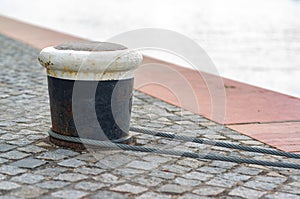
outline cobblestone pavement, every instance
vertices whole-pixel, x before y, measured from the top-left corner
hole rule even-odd
[[[198,160],[187,158],[117,150],[112,151],[104,150],[78,152],[57,147],[49,143],[47,132],[51,124],[45,71],[37,62],[38,50],[0,35],[1,46],[0,51],[0,109],[1,113],[0,122],[0,198],[100,198],[119,199],[124,198],[153,199],[176,198],[180,199],[219,198],[300,198],[300,170],[284,169],[216,161]],[[168,104],[139,92],[135,92],[132,119],[132,125],[146,127],[150,129],[169,131],[182,135],[186,135],[225,141],[253,146],[269,147],[263,144],[204,118]],[[177,141],[135,133],[137,145],[154,146],[167,149],[187,150],[202,153],[210,152],[227,155],[235,155],[244,157],[268,160],[288,160],[281,157],[224,149],[217,147]],[[289,160],[295,163],[300,163],[299,160]]]

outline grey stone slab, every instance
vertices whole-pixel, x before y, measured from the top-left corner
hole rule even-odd
[[[135,198],[138,199],[155,199],[153,198],[158,199],[170,199],[173,197],[170,195],[161,194],[153,192],[152,192],[149,192],[145,193]]]
[[[88,194],[89,193],[81,191],[75,190],[62,190],[55,192],[51,194],[51,196],[59,198],[67,198],[78,199],[82,198]]]
[[[280,185],[269,182],[265,182],[259,181],[252,180],[254,181],[249,181],[244,184],[243,186],[254,189],[259,190],[265,191],[269,191],[274,189]]]
[[[234,196],[238,196],[244,198],[251,198],[256,199],[254,198],[259,198],[265,194],[266,192],[259,191],[243,187],[239,186],[241,187],[238,187],[229,192],[229,195]]]
[[[158,166],[158,164],[157,163],[142,161],[134,161],[130,162],[127,166],[128,167],[137,169],[148,170],[152,170]]]
[[[85,181],[81,181],[83,182],[80,182],[75,185],[75,189],[78,189],[88,191],[95,191],[107,186],[106,184],[101,183],[97,182],[97,183]]]
[[[0,174],[0,180],[4,180],[6,177],[6,175]]]
[[[188,173],[183,175],[183,177],[189,179],[193,179],[202,181],[206,181],[214,176],[211,174],[204,173],[195,171]]]
[[[0,164],[7,162],[9,160],[2,158],[0,158]]]
[[[157,190],[160,192],[174,194],[181,194],[190,190],[192,188],[190,187],[184,186],[173,184],[167,184],[162,186]]]
[[[62,188],[70,184],[69,182],[60,181],[52,180],[47,180],[49,181],[45,181],[36,185],[39,187],[45,189],[57,189]]]
[[[188,193],[184,194],[177,198],[180,199],[209,199],[207,196],[207,198],[203,196],[196,195],[196,194],[195,194]]]
[[[100,191],[95,194],[91,196],[91,199],[127,199],[128,197],[126,195],[114,192],[108,191]]]
[[[19,176],[16,176],[11,179],[12,181],[26,184],[34,184],[39,182],[45,179],[44,178],[44,177],[40,175],[30,174],[32,173],[25,173],[27,174],[23,174]]]
[[[168,180],[174,179],[176,175],[173,173],[163,171],[157,170],[152,171],[149,175],[152,176],[153,176],[165,179],[170,179]]]
[[[203,186],[201,187],[196,189],[192,192],[198,195],[205,196],[215,196],[225,191],[225,188],[218,187],[208,186]]]
[[[128,179],[132,182],[142,185],[142,186],[151,187],[157,186],[163,182],[163,179],[156,177],[150,176],[150,177],[145,175],[145,176],[143,175],[139,177],[135,177]]]
[[[295,186],[293,186],[285,185],[281,187],[280,186],[279,191],[284,192],[290,193],[292,194],[296,194],[300,195],[300,191],[299,187]]]
[[[27,172],[26,171],[25,169],[21,169],[17,167],[14,166],[4,165],[0,167],[0,173],[10,175],[12,176],[17,175],[23,173]]]
[[[92,176],[97,175],[101,173],[105,172],[105,170],[93,167],[80,167],[78,168],[77,168],[73,171],[83,174],[92,175],[94,175]]]
[[[135,158],[131,156],[125,155],[118,153],[119,154],[110,155],[98,161],[95,165],[96,166],[97,166],[104,169],[112,168],[116,168],[128,163],[135,159]]]
[[[23,139],[8,141],[7,143],[18,146],[22,147],[23,146],[29,145],[30,144],[34,142],[32,141],[31,141],[25,138],[21,138]]]
[[[8,191],[19,188],[21,186],[18,184],[13,182],[7,181],[1,181],[0,184],[0,191]]]
[[[12,163],[11,165],[18,167],[23,168],[33,169],[46,164],[47,162],[42,160],[31,158],[25,158],[27,159],[23,159]]]
[[[18,148],[19,151],[21,151],[29,153],[39,153],[47,150],[47,149],[33,145],[29,145],[24,147]]]
[[[14,191],[13,191],[12,195],[22,198],[40,198],[41,195],[47,192],[47,190],[44,190],[39,188],[35,186],[24,186],[24,184],[21,188]]]
[[[58,180],[67,181],[74,182],[79,181],[85,179],[89,178],[88,177],[88,176],[76,173],[62,173],[64,174],[60,174],[56,177],[54,179]]]
[[[17,160],[30,156],[30,154],[24,153],[16,150],[12,150],[14,151],[10,151],[5,153],[0,154],[0,158],[1,157],[13,160]]]
[[[243,167],[239,167],[234,170],[234,172],[235,172],[248,175],[254,176],[260,174],[263,170],[261,169],[249,167],[241,166]]]
[[[282,192],[276,192],[274,193],[263,196],[266,198],[269,199],[299,199],[299,195],[295,194],[286,193]]]
[[[10,150],[16,148],[16,146],[8,144],[0,143],[0,152],[5,152]]]
[[[47,168],[35,171],[36,174],[38,174],[46,176],[55,176],[61,173],[62,173],[67,170],[66,168],[56,167],[54,168]]]
[[[201,184],[201,181],[192,179],[188,179],[180,177],[177,177],[174,181],[175,183],[183,186],[188,186],[193,187],[197,186]]]
[[[80,160],[78,160],[74,158],[70,159],[69,159],[59,162],[58,165],[66,167],[76,168],[82,166],[86,164],[86,163]]]
[[[138,194],[146,191],[147,189],[146,187],[138,186],[130,184],[122,184],[124,185],[120,185],[116,187],[110,188],[110,190],[120,192],[130,193],[134,194]]]
[[[117,184],[123,182],[123,180],[119,180],[121,179],[117,176],[109,173],[106,173],[93,177],[94,180],[103,182],[109,184]]]
[[[237,185],[237,181],[228,179],[225,179],[220,177],[216,177],[212,179],[205,183],[208,185],[220,187],[230,188],[234,186],[236,183]]]

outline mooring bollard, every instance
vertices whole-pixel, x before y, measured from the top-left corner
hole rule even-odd
[[[62,135],[99,140],[107,140],[118,143],[128,143],[132,140],[129,133],[130,117],[132,101],[132,95],[134,76],[134,70],[142,63],[142,55],[138,52],[129,50],[124,46],[117,44],[105,42],[72,42],[43,49],[40,53],[38,58],[40,63],[45,67],[47,71],[52,127],[52,131]],[[83,146],[75,143],[59,140],[50,136],[50,141],[58,145],[76,148]]]

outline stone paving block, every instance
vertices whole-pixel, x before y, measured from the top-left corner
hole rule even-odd
[[[8,141],[7,143],[21,147],[24,146],[28,145],[34,142],[32,141],[31,141],[25,138],[21,138],[23,139]]]
[[[299,197],[299,195],[287,193],[281,192],[274,192],[276,193],[265,195],[264,197],[268,199],[298,199]]]
[[[174,173],[183,174],[188,172],[191,171],[191,168],[182,166],[175,164],[171,165],[166,165],[161,167],[163,170]]]
[[[85,179],[89,178],[88,177],[88,176],[76,173],[62,173],[64,174],[60,174],[56,177],[54,179],[58,180],[67,181],[74,182],[79,181]]]
[[[74,158],[70,159],[69,159],[59,162],[58,165],[66,167],[70,167],[75,168],[85,165],[86,165],[86,163],[80,160],[78,160]]]
[[[78,189],[88,191],[95,191],[102,188],[107,186],[106,184],[98,183],[100,182],[95,183],[93,182],[84,181],[80,182],[75,185],[75,189]]]
[[[88,194],[89,193],[81,191],[73,190],[60,190],[62,191],[58,191],[51,194],[51,196],[59,198],[67,198],[78,199],[82,198]]]
[[[21,169],[17,167],[13,166],[4,165],[0,167],[0,173],[10,175],[12,176],[17,175],[23,173],[27,172],[26,171],[25,169]]]
[[[27,159],[23,159],[12,163],[11,165],[14,166],[18,167],[23,168],[33,169],[46,164],[47,162],[42,160],[31,158],[25,158]]]
[[[279,186],[278,185],[273,183],[267,182],[258,181],[252,180],[254,181],[249,181],[244,184],[243,186],[254,189],[259,190],[265,191],[269,191],[274,189]]]
[[[220,187],[207,186],[203,186],[201,187],[196,189],[192,192],[198,195],[205,196],[215,196],[223,192],[224,190],[225,192],[225,189]]]
[[[0,156],[0,183],[4,183],[5,190],[1,191],[1,198],[5,196],[12,198],[24,198],[28,197],[48,199],[56,197],[75,198],[99,198],[103,199],[142,198],[202,199],[209,198],[252,198],[251,194],[265,198],[295,198],[299,197],[300,172],[292,169],[274,168],[201,159],[197,160],[189,158],[139,152],[115,150],[91,150],[78,152],[55,146],[49,143],[47,132],[51,126],[47,88],[47,80],[44,69],[38,65],[36,58],[39,52],[38,50],[0,35],[0,42],[3,47],[0,50],[0,85],[0,112],[4,113],[0,120]],[[254,145],[269,147],[264,144],[209,120],[203,117],[161,101],[138,91],[135,91],[131,121],[132,125],[143,127],[147,125],[149,129],[203,138],[219,139],[231,143]],[[180,149],[204,153],[233,154],[245,157],[274,160],[281,160],[299,163],[299,160],[290,160],[285,158],[246,152],[240,152],[236,150],[166,139],[137,133],[133,133],[139,144],[167,149]],[[24,161],[30,158],[49,163],[36,167],[32,166],[33,162],[28,163],[32,169],[23,169],[12,165],[22,166]]]
[[[61,173],[62,173],[67,170],[66,168],[56,167],[54,168],[47,168],[39,170],[38,170],[34,173],[46,176],[55,176]]]
[[[239,186],[241,187],[238,187],[229,192],[229,195],[234,196],[239,196],[243,198],[251,198],[256,199],[254,198],[259,198],[263,195],[267,193],[265,192],[259,191],[243,187]]]
[[[62,181],[50,180],[46,181],[45,181],[36,185],[37,186],[44,189],[57,189],[62,188],[70,184],[70,183]]]
[[[284,177],[278,177],[262,176],[257,176],[253,179],[256,181],[269,182],[276,184],[280,184],[286,181],[287,179],[287,178],[283,176]]]
[[[252,175],[254,176],[259,174],[264,170],[260,169],[254,168],[243,166],[241,167],[239,167],[234,170],[234,172],[235,172],[248,175]]]
[[[131,162],[126,166],[129,167],[137,169],[148,170],[152,170],[158,166],[158,164],[157,163],[142,161],[133,161]]]
[[[196,194],[187,193],[185,194],[181,195],[183,196],[178,197],[178,199],[210,199],[208,197],[196,195]]]
[[[124,185],[120,185],[116,187],[110,188],[110,190],[120,192],[130,193],[134,194],[138,194],[146,191],[148,189],[145,187],[139,186],[128,184],[122,184]]]
[[[109,173],[105,173],[94,177],[92,178],[96,181],[99,181],[110,184],[117,184],[125,181],[118,179],[120,178],[115,175]]]
[[[10,141],[8,140],[13,140],[21,138],[21,136],[20,135],[12,134],[5,134],[1,136],[0,137],[1,140],[5,140]]]
[[[7,162],[9,160],[2,158],[0,158],[0,164]]]
[[[0,191],[7,191],[19,188],[21,186],[18,184],[13,182],[7,181],[1,181],[0,184]]]
[[[12,145],[1,143],[0,144],[0,152],[5,152],[15,148],[17,147]]]
[[[3,157],[8,159],[17,160],[30,156],[30,154],[25,153],[17,151],[18,150],[12,150],[14,151],[10,151],[5,153],[0,154],[0,157]]]
[[[14,176],[16,177],[11,178],[12,181],[26,184],[34,184],[39,182],[45,179],[44,178],[44,177],[40,175],[30,174],[32,173],[25,173],[27,174],[23,174],[19,176]]]
[[[201,184],[201,181],[192,179],[188,179],[180,177],[177,177],[174,181],[175,183],[183,186],[189,186],[194,187]]]
[[[67,158],[67,156],[56,152],[54,151],[47,151],[49,152],[45,152],[38,156],[36,157],[40,159],[41,159],[54,161],[59,160],[66,158]]]
[[[157,190],[164,193],[177,194],[181,194],[190,190],[191,190],[191,187],[184,186],[173,184],[167,184],[162,186]]]
[[[114,192],[108,191],[100,191],[95,194],[91,196],[91,199],[127,199],[128,197],[126,195]]]
[[[208,185],[220,187],[230,188],[234,186],[236,183],[237,185],[237,181],[228,179],[226,179],[222,178],[218,176],[212,179],[205,183]]]
[[[16,190],[12,193],[12,195],[22,198],[38,198],[43,194],[47,192],[47,190],[44,190],[34,186],[22,186],[20,189]]]
[[[104,158],[98,161],[95,165],[96,166],[104,169],[113,168],[113,169],[121,166],[130,162],[134,159],[133,157],[121,154],[115,154]]]
[[[0,180],[2,180],[6,178],[6,175],[0,174]]]
[[[197,171],[199,171],[203,173],[216,174],[220,174],[226,171],[226,169],[224,168],[216,167],[204,166],[197,169]]]
[[[149,192],[145,193],[135,198],[138,199],[155,199],[153,198],[158,199],[170,199],[173,197],[170,195],[166,195],[160,194],[153,192]]]
[[[213,175],[205,173],[193,171],[193,172],[188,173],[183,175],[183,177],[189,179],[193,179],[202,181],[206,181],[211,178],[213,177]]]
[[[283,192],[287,192],[288,193],[300,195],[300,191],[299,187],[295,186],[292,186],[284,185],[280,187],[279,190],[279,191]]]
[[[29,145],[21,148],[18,148],[19,151],[21,151],[29,153],[39,153],[47,150],[44,148],[33,145]]]
[[[94,175],[92,176],[97,175],[104,172],[105,170],[97,168],[91,167],[93,168],[85,167],[79,167],[81,168],[77,168],[73,171],[83,174],[92,175]]]
[[[152,171],[149,175],[152,176],[153,176],[165,179],[170,179],[168,180],[174,179],[176,175],[173,173],[163,171],[157,170]]]
[[[151,187],[156,186],[157,186],[163,182],[163,179],[151,176],[150,177],[146,176],[142,176],[138,177],[135,177],[130,179],[131,182],[137,183],[143,186]]]

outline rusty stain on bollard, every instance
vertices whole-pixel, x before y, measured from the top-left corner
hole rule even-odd
[[[128,143],[132,140],[129,134],[130,115],[132,102],[133,76],[134,71],[142,61],[142,55],[135,51],[131,51],[122,45],[104,42],[73,42],[43,49],[38,58],[40,63],[45,67],[47,72],[52,126],[52,130],[57,133],[64,135],[91,139],[100,140],[108,140],[118,143]],[[80,144],[59,140],[50,136],[50,140],[57,145],[75,148],[84,147]],[[93,117],[96,117],[97,124],[93,123]]]

